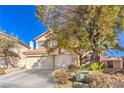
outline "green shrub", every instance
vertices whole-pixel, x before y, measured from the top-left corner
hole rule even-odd
[[[93,64],[86,66],[81,66],[80,65],[79,70],[85,70],[98,71],[102,71],[103,67],[104,69],[104,64],[98,63],[93,63]]]
[[[68,69],[71,70],[77,70],[79,68],[75,65],[73,64],[69,64],[71,65],[68,65]]]
[[[101,71],[103,67],[103,64],[99,63],[93,63],[92,65],[91,63],[90,70],[95,71]]]
[[[80,65],[79,70],[90,70],[90,65],[85,65],[87,66],[81,66]]]
[[[67,80],[70,76],[70,74],[63,69],[58,69],[52,72],[52,76],[54,79],[55,80],[59,83],[63,84],[66,83]]]
[[[79,69],[80,70],[85,70],[85,67],[84,66],[80,66]]]

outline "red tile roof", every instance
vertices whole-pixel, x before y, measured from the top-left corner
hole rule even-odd
[[[102,62],[106,61],[104,62],[109,61],[116,61],[114,62],[118,61],[116,62],[121,61],[122,61],[122,58],[110,57],[112,58],[107,58],[101,59]]]
[[[47,53],[47,49],[45,48],[39,48],[41,49],[36,49],[30,50],[26,52],[23,52],[23,54],[28,55],[35,55]]]

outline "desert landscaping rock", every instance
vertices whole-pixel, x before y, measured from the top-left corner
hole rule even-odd
[[[114,74],[112,75],[101,73],[94,73],[96,74],[89,75],[87,78],[89,82],[85,83],[79,82],[74,82],[73,85],[74,88],[124,88],[124,78],[123,80],[124,76],[122,75],[118,75]]]

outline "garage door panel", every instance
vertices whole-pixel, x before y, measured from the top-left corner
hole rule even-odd
[[[47,56],[49,57],[44,57],[32,58],[28,58],[27,60],[27,64],[28,68],[32,68],[43,69],[53,69],[54,66],[53,65],[54,60],[53,62],[53,56]]]

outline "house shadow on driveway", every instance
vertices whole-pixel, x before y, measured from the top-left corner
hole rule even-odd
[[[47,79],[47,82],[53,84],[57,83],[53,80],[51,73],[52,75],[52,70],[46,69],[29,69],[31,70],[26,70],[24,73],[31,75],[34,75],[38,77],[43,79]]]
[[[51,70],[41,69],[26,69],[28,70],[24,70],[16,73],[14,72],[12,75],[11,72],[9,76],[8,74],[5,78],[0,79],[0,88],[54,88],[56,83],[52,78],[51,74],[52,72]]]

